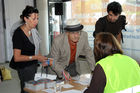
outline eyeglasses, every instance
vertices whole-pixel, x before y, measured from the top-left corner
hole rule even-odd
[[[29,17],[28,19],[33,20],[37,20],[35,19],[39,20],[39,18],[35,18]]]

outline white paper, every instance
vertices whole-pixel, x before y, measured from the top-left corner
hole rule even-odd
[[[78,90],[72,89],[73,90],[69,90],[61,92],[62,93],[82,93],[82,92]]]
[[[75,87],[70,84],[65,84],[61,86],[64,88],[70,88]]]
[[[47,74],[47,79],[54,80],[55,80],[57,76],[55,75]]]
[[[91,80],[91,75],[89,74],[83,74],[85,75],[81,75],[79,80],[73,82],[78,83],[82,85],[89,85]]]
[[[57,76],[55,75],[48,74],[42,73],[43,74],[39,73],[36,73],[34,79],[36,81],[40,79],[46,79],[55,80]]]
[[[74,80],[79,80],[80,78],[80,76],[78,75],[74,77],[71,78]]]
[[[89,82],[85,81],[75,81],[73,82],[78,83],[82,85],[89,85]]]
[[[54,93],[56,92],[52,89],[44,89],[46,90],[41,90],[48,93]]]
[[[42,73],[43,74],[39,73],[36,73],[34,79],[36,81],[40,79],[44,79],[48,76],[46,74]]]

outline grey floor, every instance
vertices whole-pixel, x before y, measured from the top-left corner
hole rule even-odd
[[[0,66],[4,66],[10,70],[11,71],[12,79],[10,80],[6,80],[1,82],[0,85],[0,93],[20,93],[20,82],[18,76],[17,71],[12,69],[9,67],[9,63],[3,63],[5,64],[0,64]],[[41,69],[41,65],[38,69],[38,71],[39,73]]]
[[[0,85],[0,93],[20,93],[20,85],[17,73],[16,71],[10,68],[9,68],[9,64],[7,63],[3,64],[0,64],[0,66],[5,66],[7,68],[11,70],[12,78],[11,80],[6,80],[1,82]]]

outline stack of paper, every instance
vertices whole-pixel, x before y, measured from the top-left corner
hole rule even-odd
[[[56,81],[55,81],[48,79],[43,79],[45,83],[45,88],[55,87],[54,86],[56,85]]]
[[[45,83],[38,81],[30,80],[32,81],[29,81],[25,83],[25,87],[32,90],[40,90],[45,88]]]
[[[36,81],[32,80],[25,83],[25,87],[32,90],[39,90],[47,88],[54,87],[56,83],[55,81],[48,79],[40,79]]]

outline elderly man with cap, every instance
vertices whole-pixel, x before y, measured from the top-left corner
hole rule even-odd
[[[64,29],[66,31],[62,34],[61,34],[55,38],[52,44],[52,46],[50,54],[54,59],[54,66],[52,66],[53,69],[56,73],[58,77],[58,78],[62,78],[65,72],[65,75],[69,75],[68,74],[73,77],[78,75],[79,69],[78,70],[79,66],[78,57],[82,54],[80,53],[84,53],[86,59],[88,63],[90,71],[93,71],[94,69],[95,62],[93,52],[90,46],[89,45],[88,40],[88,36],[87,32],[82,31],[83,27],[83,26],[78,20],[74,19],[69,19],[66,21],[66,25]]]

